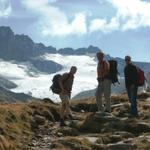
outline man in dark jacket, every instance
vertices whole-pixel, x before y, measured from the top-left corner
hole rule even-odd
[[[138,83],[138,72],[136,66],[132,64],[131,59],[131,57],[129,56],[125,56],[125,61],[126,65],[124,69],[125,81],[126,88],[130,104],[131,104],[131,115],[135,117],[139,116],[138,115],[137,104],[137,99],[136,101],[137,97]]]

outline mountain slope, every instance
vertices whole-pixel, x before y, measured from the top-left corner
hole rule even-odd
[[[0,77],[0,87],[2,87],[8,89],[16,88],[18,86],[16,84],[6,79],[5,77],[1,76]]]
[[[42,44],[35,44],[31,38],[26,35],[15,35],[11,29],[10,27],[1,26],[0,29],[0,58],[1,58],[6,61],[14,60],[17,62],[28,62],[32,65],[38,70],[42,72],[54,73],[62,69],[62,67],[61,65],[51,61],[47,62],[38,58],[41,54],[42,55],[47,52],[51,53],[51,48],[52,50],[52,54],[55,49],[53,47],[49,47],[51,46],[45,48],[45,46],[42,47]],[[36,56],[36,61],[35,59]]]
[[[39,100],[37,98],[33,98],[33,97],[23,93],[15,93],[5,89],[2,87],[0,87],[0,103],[5,102],[3,103],[10,102],[8,103],[19,102],[28,102],[32,100],[32,101],[35,100]]]

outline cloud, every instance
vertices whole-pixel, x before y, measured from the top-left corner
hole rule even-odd
[[[6,18],[10,15],[12,10],[11,5],[9,0],[0,0],[0,18]]]
[[[105,33],[110,32],[116,30],[127,31],[125,30],[135,29],[141,27],[150,27],[150,2],[148,2],[140,0],[107,0],[117,11],[115,16],[111,16],[113,17],[109,21],[105,19],[97,18],[91,21],[90,27],[89,28],[90,32],[98,31],[98,30],[103,32]],[[97,0],[100,2],[101,4],[101,0]]]
[[[91,21],[90,30],[89,28],[90,32],[91,32],[99,30],[105,30],[106,24],[107,26],[107,21],[104,19],[95,19]]]
[[[26,8],[31,10],[32,12],[37,14],[39,17],[38,24],[35,26],[38,26],[38,30],[42,33],[43,36],[49,36],[47,35],[54,36],[64,36],[72,34],[78,35],[82,35],[87,33],[86,18],[86,13],[84,12],[80,12],[75,14],[74,19],[71,21],[68,19],[66,14],[57,7],[55,7],[51,4],[56,1],[54,0],[38,0],[38,3],[37,0],[24,0],[23,3],[23,4]]]
[[[121,0],[112,0],[112,4],[118,9],[117,15],[116,17],[124,23],[122,26],[122,30],[135,29],[139,27],[141,27],[150,26],[150,2],[148,2],[140,0],[125,0],[127,1]]]
[[[95,19],[91,21],[89,29],[90,33],[94,32],[95,31],[99,30],[105,33],[111,32],[113,30],[117,30],[119,27],[120,26],[117,20],[117,18],[112,18],[109,23],[106,19]]]
[[[106,8],[107,9],[111,9],[115,10],[116,14],[107,14],[110,16],[109,19],[104,17],[102,18],[98,17],[96,18],[92,17],[94,16],[93,12],[89,12],[92,14],[90,16],[88,12],[91,10],[76,12],[75,12],[73,17],[74,18],[70,19],[70,14],[64,13],[63,9],[59,8],[59,5],[55,5],[55,4],[60,1],[56,0],[37,0],[26,0],[22,0],[22,4],[23,4],[25,8],[33,13],[38,17],[38,21],[35,25],[36,30],[42,34],[44,36],[51,36],[56,37],[54,36],[62,37],[70,35],[75,35],[79,36],[86,35],[89,33],[100,31],[106,34],[113,31],[117,30],[121,31],[132,30],[136,29],[140,27],[150,27],[150,2],[141,0],[106,0],[104,4],[104,0],[96,0],[98,1],[100,5],[106,6]],[[106,3],[110,5],[104,5],[106,4]],[[107,8],[109,6],[111,7]]]

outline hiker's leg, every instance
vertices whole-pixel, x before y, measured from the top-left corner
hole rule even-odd
[[[107,112],[111,112],[111,80],[105,79],[104,82],[104,94],[106,105],[106,110]]]
[[[103,83],[99,83],[98,87],[97,87],[95,95],[96,96],[97,108],[98,106],[98,111],[103,111],[103,104],[102,100],[103,88]]]
[[[64,96],[66,97],[65,100],[66,107],[65,112],[65,116],[68,116],[70,114],[71,116],[72,112],[71,114],[70,103],[69,104],[70,97],[67,95]]]
[[[66,126],[64,119],[65,117],[67,105],[67,100],[65,99],[67,99],[65,94],[60,94],[60,97],[62,101],[62,104],[60,110],[60,126]]]
[[[131,89],[129,88],[127,88],[127,92],[129,100],[130,104],[131,102]]]
[[[130,113],[132,114],[133,107],[132,96],[132,89],[128,88],[127,87],[127,92],[130,105]]]
[[[66,95],[64,94],[60,94],[60,96],[62,103],[60,110],[60,118],[63,119],[64,119],[66,110],[66,104],[67,106],[66,101]]]
[[[137,114],[138,116],[137,103],[137,99],[136,101],[137,97],[137,89],[139,88],[135,87],[134,87],[131,92],[131,114],[136,116]]]

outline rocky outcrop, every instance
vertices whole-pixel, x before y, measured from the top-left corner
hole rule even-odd
[[[56,48],[55,48],[51,46],[46,47],[44,44],[40,43],[36,43],[35,46],[36,51],[40,52],[42,54],[46,52],[52,54],[56,54],[57,52]]]
[[[55,48],[51,46],[46,47],[44,44],[40,43],[38,44],[34,43],[32,39],[26,35],[15,35],[12,30],[8,27],[1,26],[0,29],[0,58],[1,58],[8,61],[10,60],[14,60],[17,62],[27,62],[31,63],[31,67],[33,65],[36,69],[42,72],[50,73],[54,73],[61,70],[62,68],[62,66],[60,64],[56,63],[53,61],[48,61],[40,59],[34,59],[46,53],[56,53],[56,48]]]

